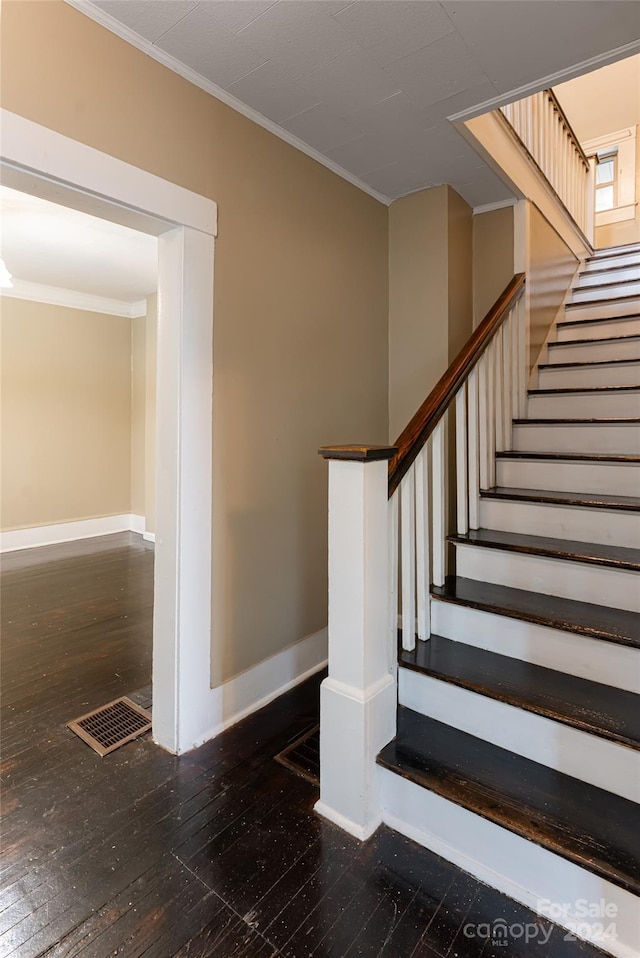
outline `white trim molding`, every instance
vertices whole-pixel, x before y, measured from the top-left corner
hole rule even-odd
[[[119,21],[98,7],[83,0],[65,0],[68,4],[197,87],[229,106],[234,110],[316,161],[359,189],[385,205],[391,205],[392,199],[382,194],[365,182],[317,150],[248,105],[147,40]]]
[[[12,298],[82,310],[132,319],[145,316],[147,311],[146,299],[134,302],[124,301],[63,288],[13,278],[13,286],[0,289],[0,296]]]
[[[213,305],[214,244],[217,227],[217,204],[212,200],[6,110],[0,110],[2,182],[11,187],[159,237],[157,401],[156,552],[154,591],[153,662],[154,701],[153,734],[156,741],[171,752],[184,752],[211,734],[210,664],[222,639],[212,635],[211,608],[212,491]]]
[[[60,543],[103,536],[125,531],[138,531],[133,524],[140,518],[129,514],[120,514],[41,526],[31,527],[0,532],[0,553],[33,548]]]
[[[514,207],[518,201],[515,197],[514,197],[478,206],[473,208],[472,213],[473,216],[506,208]]]
[[[208,723],[197,732],[191,747],[195,747],[212,738],[259,709],[326,667],[327,663],[328,632],[326,627],[304,638],[251,668],[230,679],[214,689],[210,689],[207,703]]]

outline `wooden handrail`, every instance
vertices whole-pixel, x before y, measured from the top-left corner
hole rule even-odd
[[[405,428],[393,445],[399,450],[389,463],[389,497],[392,496],[467,377],[488,346],[495,333],[511,309],[523,294],[525,285],[525,273],[518,273],[513,278]]]
[[[580,157],[587,170],[589,169],[589,161],[557,97],[553,89],[550,88],[544,91],[551,101],[559,114]]]

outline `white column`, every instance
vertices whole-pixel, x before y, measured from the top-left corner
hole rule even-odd
[[[388,461],[397,450],[390,447],[354,446],[322,448],[321,453],[329,462],[329,674],[321,686],[321,716],[320,739],[321,785],[316,811],[363,841],[381,824],[382,816],[375,764],[377,754],[396,734],[396,643],[389,641]]]

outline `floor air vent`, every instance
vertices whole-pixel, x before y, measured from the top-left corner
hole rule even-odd
[[[275,757],[276,761],[314,784],[319,786],[320,780],[319,726],[315,725],[298,738]]]
[[[68,727],[99,754],[103,756],[143,734],[151,729],[151,714],[126,697],[122,697],[69,723]]]

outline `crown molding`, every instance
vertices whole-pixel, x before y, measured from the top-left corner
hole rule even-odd
[[[178,60],[138,34],[87,0],[65,0],[66,3],[166,67],[298,150],[316,161],[334,173],[386,206],[391,204],[392,198],[380,193],[344,168],[268,118]]]
[[[596,56],[510,91],[506,92],[475,106],[451,115],[446,118],[454,124],[459,124],[486,113],[494,111],[500,107],[580,76],[630,56],[640,53],[640,40],[634,40],[627,44]]]
[[[131,319],[145,316],[147,311],[146,299],[133,302],[124,301],[76,291],[22,280],[14,278],[12,287],[0,289],[0,294],[4,297],[19,299],[117,316]]]
[[[501,209],[515,206],[518,200],[514,197],[478,206],[473,208],[472,212],[474,216],[485,213]]]

